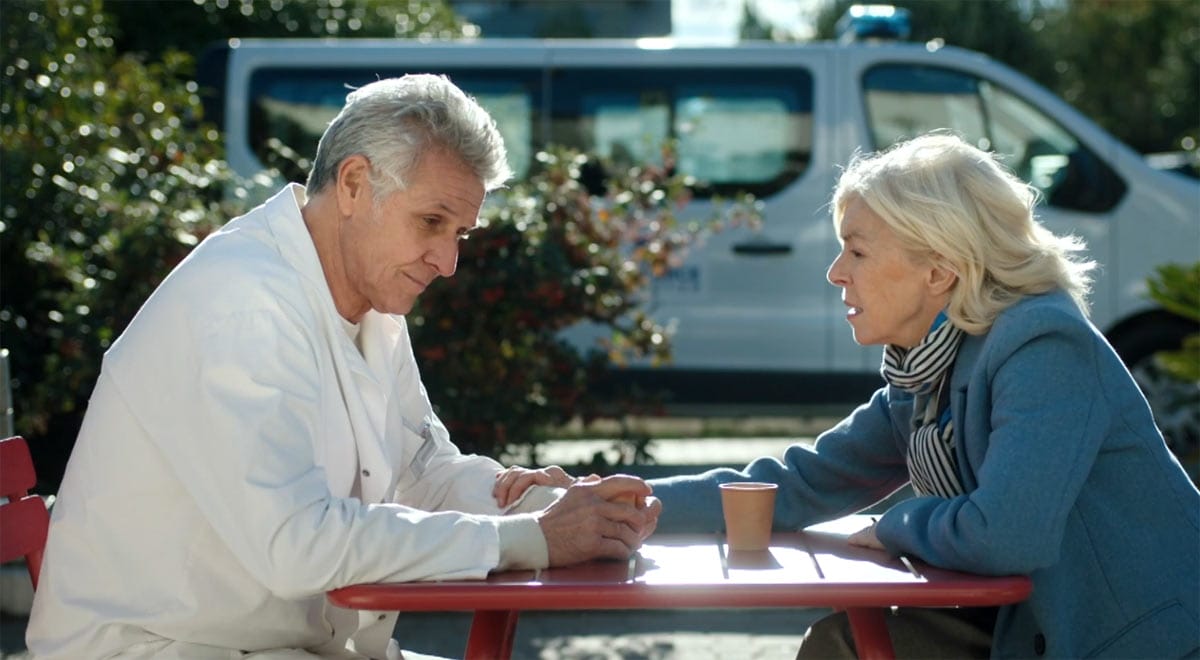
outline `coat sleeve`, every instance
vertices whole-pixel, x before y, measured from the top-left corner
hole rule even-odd
[[[879,389],[871,399],[834,427],[819,436],[812,449],[798,444],[789,447],[781,460],[773,457],[760,457],[741,470],[721,468],[695,475],[672,477],[650,481],[655,495],[664,503],[657,530],[669,532],[705,532],[722,530],[724,526],[718,485],[725,482],[760,481],[779,484],[774,521],[776,529],[797,529],[819,522],[858,511],[886,497],[907,483],[908,477],[900,438],[893,420],[897,416],[906,419],[911,406],[905,403],[891,404],[887,389]]]
[[[499,515],[505,512],[498,506],[492,494],[496,474],[504,468],[499,463],[489,457],[471,454],[464,454],[450,441],[448,429],[434,416],[430,430],[433,449],[426,462],[420,466],[420,475],[396,492],[399,501],[409,502],[424,509],[438,511],[458,511],[478,514]]]
[[[897,504],[880,519],[876,535],[892,553],[911,553],[937,566],[990,574],[1027,573],[1057,562],[1068,518],[1111,425],[1113,407],[1099,372],[1099,343],[1086,323],[1059,310],[1049,309],[993,329],[992,347],[985,350],[970,381],[966,416],[986,420],[984,425],[956,430],[986,433],[986,438],[962,437],[959,442],[986,443],[986,454],[976,474],[978,485],[972,492],[950,499],[920,496]]]
[[[240,311],[180,329],[196,336],[143,336],[134,346],[150,347],[160,359],[136,358],[137,368],[122,371],[117,378],[122,394],[175,474],[179,484],[238,562],[282,598],[301,598],[357,582],[483,577],[498,561],[498,538],[494,519],[457,513],[429,513],[394,504],[364,505],[356,499],[332,496],[318,456],[322,392],[331,375],[320,373],[316,332],[303,313],[279,301],[250,311]],[[181,328],[165,317],[158,328]],[[160,310],[170,316],[180,316],[179,308]],[[146,320],[142,329],[156,325]]]
[[[462,453],[452,441],[449,431],[437,416],[422,382],[406,329],[396,347],[398,363],[394,396],[406,419],[418,420],[426,430],[428,447],[422,447],[422,455],[403,468],[407,472],[399,479],[395,499],[429,511],[457,511],[476,514],[499,515],[505,513],[498,506],[492,494],[495,477],[503,468],[497,461],[485,456]]]

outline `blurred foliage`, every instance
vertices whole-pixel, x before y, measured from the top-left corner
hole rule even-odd
[[[445,1],[437,0],[225,0],[118,0],[104,5],[114,22],[114,44],[118,52],[138,52],[155,59],[171,49],[197,55],[213,42],[234,38],[275,38],[300,37],[449,39],[477,35],[477,29],[459,18]]]
[[[594,385],[606,367],[644,358],[656,365],[670,360],[669,332],[640,309],[652,275],[661,275],[682,262],[687,249],[713,232],[736,226],[756,226],[760,209],[751,197],[719,205],[712,218],[686,221],[679,218],[690,198],[689,181],[661,167],[606,168],[586,155],[558,148],[537,154],[537,170],[484,209],[480,226],[462,246],[457,275],[431,285],[408,317],[424,383],[458,447],[499,457],[536,444],[550,425],[560,425],[578,417],[586,423],[600,415],[623,415],[653,403],[639,396],[596,398]],[[596,350],[582,353],[563,340],[561,332],[582,322],[600,336]],[[585,184],[597,167],[614,172],[603,194],[592,194]],[[673,160],[667,148],[664,163]]]
[[[1066,4],[1064,11],[1048,12],[1045,35],[1054,43],[1056,84],[1051,87],[1067,101],[1141,153],[1181,150],[1196,152],[1200,137],[1200,3],[1193,0],[1074,0]]]
[[[1196,151],[1200,140],[1200,3],[1193,0],[1065,0],[1058,2],[1015,0],[964,2],[958,0],[901,0],[891,3],[910,10],[913,43],[941,39],[948,44],[982,52],[1039,82],[1140,153]],[[835,39],[835,23],[855,1],[835,0],[824,5],[817,18],[817,38]]]
[[[0,335],[10,354],[17,431],[30,437],[42,476],[56,483],[98,371],[101,356],[165,273],[233,209],[225,199],[226,184],[232,183],[221,162],[217,130],[200,122],[196,86],[185,78],[188,57],[173,53],[154,63],[114,54],[109,24],[99,1],[16,1],[5,2],[0,20],[6,83],[0,90],[0,144],[3,148],[3,176],[0,183],[0,261],[3,265],[3,300],[0,306]]]
[[[57,486],[105,351],[167,272],[206,234],[246,208],[240,200],[262,196],[252,182],[238,180],[224,164],[219,131],[204,122],[190,55],[164,49],[153,58],[118,50],[109,8],[141,15],[145,25],[125,24],[126,33],[183,43],[174,26],[165,30],[161,21],[187,9],[200,12],[195,19],[177,19],[199,30],[212,14],[241,25],[256,21],[264,25],[312,10],[316,16],[340,3],[333,1],[260,3],[120,2],[106,4],[98,0],[6,0],[0,3],[0,35],[5,83],[0,89],[0,141],[3,175],[0,179],[0,266],[4,283],[0,295],[0,340],[9,351],[16,430],[29,438],[40,475],[49,489]],[[462,28],[437,3],[413,1],[383,15],[394,34],[404,13],[413,36]],[[296,19],[298,26],[280,25],[278,34],[344,34],[357,21],[353,9],[390,3],[341,1],[348,13],[318,21]],[[363,19],[364,29],[379,30],[377,21]],[[269,16],[264,7],[288,9]],[[242,12],[247,5],[256,9],[250,17]]]
[[[0,92],[0,344],[9,349],[17,430],[30,438],[42,478],[56,488],[104,353],[162,277],[201,239],[262,193],[232,175],[223,163],[219,132],[205,123],[192,60],[209,42],[230,37],[359,36],[437,38],[475,35],[475,27],[462,21],[441,0],[120,0],[5,0],[0,3],[0,62],[6,77]],[[543,425],[602,413],[583,386],[605,360],[668,359],[669,335],[637,309],[649,273],[667,268],[708,231],[751,216],[735,209],[714,225],[691,226],[676,220],[687,188],[665,170],[635,169],[610,184],[604,196],[589,196],[580,185],[590,164],[583,155],[554,152],[543,156],[538,175],[489,208],[488,225],[464,245],[460,275],[427,292],[411,323],[431,396],[465,448],[500,454],[539,435]],[[1049,86],[1139,150],[1195,149],[1197,118],[1200,3],[1178,0],[1071,1],[1044,6],[1012,0],[971,3],[928,1],[911,4],[915,40],[935,38],[986,52]],[[601,329],[606,343],[601,351],[581,356],[557,339],[557,330],[584,320]],[[826,35],[847,3],[839,1],[822,19]]]
[[[1045,21],[1039,17],[1044,11],[1036,0],[1029,2],[1022,0],[993,0],[978,2],[962,2],[958,0],[899,0],[889,3],[909,10],[911,31],[909,42],[920,43],[942,39],[948,44],[984,53],[1014,68],[1044,85],[1055,80],[1054,52],[1045,38]],[[817,39],[836,39],[836,23],[851,5],[864,3],[847,0],[834,0],[823,6],[816,19]]]
[[[253,35],[318,31],[318,35],[380,32],[380,20],[404,36],[446,35],[464,28],[436,3],[412,1],[385,12],[390,3],[323,0],[314,2],[104,3],[100,0],[8,0],[0,5],[5,80],[0,101],[0,130],[4,175],[0,180],[0,262],[3,266],[0,337],[9,349],[17,431],[30,439],[44,489],[56,489],[105,352],[164,276],[199,240],[265,194],[258,183],[237,179],[223,161],[219,131],[205,123],[190,56],[164,47],[199,43],[215,33]],[[631,168],[609,183],[605,195],[591,196],[580,181],[597,171],[584,155],[556,152],[540,156],[541,172],[488,205],[487,225],[464,246],[460,276],[428,291],[411,323],[431,397],[463,448],[496,455],[535,439],[545,424],[598,413],[583,386],[608,359],[669,359],[668,334],[638,309],[651,273],[661,273],[679,261],[689,245],[725,223],[682,223],[676,216],[688,200],[687,182],[661,169]],[[605,349],[583,356],[558,338],[557,331],[584,320],[605,331]],[[732,222],[751,221],[753,204],[733,207],[724,217]],[[122,15],[123,53],[107,9]],[[180,37],[161,22],[187,24],[192,36]]]
[[[738,41],[770,40],[785,41],[790,38],[781,31],[771,25],[769,21],[764,20],[751,3],[747,2],[743,6],[739,27]]]
[[[1200,261],[1189,266],[1169,264],[1158,267],[1155,276],[1148,281],[1148,290],[1150,297],[1169,311],[1189,320],[1200,323]],[[1185,336],[1181,350],[1158,353],[1155,358],[1160,367],[1175,377],[1186,382],[1200,383],[1200,333]]]
[[[212,122],[221,124],[223,109],[224,58],[229,54],[223,47],[229,40],[253,38],[299,38],[303,37],[444,39],[477,36],[478,27],[461,20],[443,0],[222,0],[117,0],[106,3],[105,10],[111,17],[114,47],[118,53],[134,53],[153,61],[172,51],[190,53],[196,60],[195,80],[200,83],[200,95]],[[297,149],[305,145],[291,144],[276,147]]]

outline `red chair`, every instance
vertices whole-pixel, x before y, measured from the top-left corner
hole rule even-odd
[[[19,436],[0,439],[0,497],[6,498],[6,502],[0,505],[0,564],[23,557],[26,561],[34,589],[36,590],[49,526],[49,513],[40,496],[27,494],[36,482],[36,475],[26,441]]]

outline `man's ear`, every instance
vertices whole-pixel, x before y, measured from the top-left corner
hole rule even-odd
[[[360,202],[363,196],[372,194],[369,179],[370,163],[363,155],[352,155],[342,160],[337,170],[337,176],[335,186],[339,211],[343,217],[352,214],[356,204]]]

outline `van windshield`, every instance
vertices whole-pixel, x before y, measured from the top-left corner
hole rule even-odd
[[[1017,175],[1039,189],[1043,203],[1066,209],[1091,212],[1107,212],[1118,204],[1126,191],[1126,185],[1116,173],[1060,124],[1027,102],[992,82],[968,73],[947,68],[912,64],[887,64],[873,67],[863,77],[864,97],[874,148],[880,149],[931,130],[949,129],[983,149],[997,152]]]

